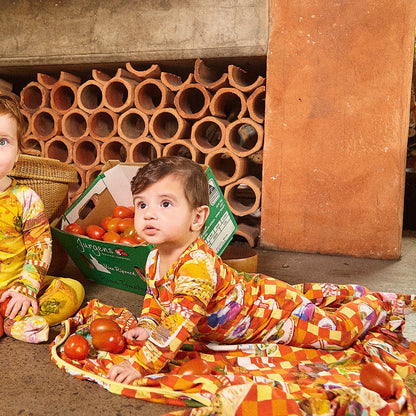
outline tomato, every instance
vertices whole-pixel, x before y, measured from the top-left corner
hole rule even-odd
[[[112,231],[117,232],[118,228],[118,225],[121,219],[122,218],[112,218],[108,221],[107,225],[107,229],[108,231]]]
[[[106,318],[96,318],[91,322],[90,327],[90,333],[93,338],[96,334],[108,331],[117,331],[121,332],[120,326],[114,320]]]
[[[87,340],[83,336],[76,334],[72,334],[66,341],[64,345],[64,351],[67,356],[71,359],[76,360],[82,360],[87,358],[89,352],[90,346]]]
[[[6,318],[7,317],[6,312],[7,306],[9,302],[11,299],[9,296],[5,301],[1,303],[0,309],[0,313],[2,317]]]
[[[360,374],[360,380],[363,386],[368,389],[377,392],[382,398],[387,399],[394,395],[395,389],[395,385],[394,380],[392,376],[381,364],[373,362],[364,364],[362,368]]]
[[[204,360],[200,358],[194,358],[182,364],[179,368],[177,374],[180,375],[206,375],[211,374],[211,369],[207,361]]]
[[[132,218],[122,218],[124,219],[120,219],[117,226],[117,232],[122,233],[129,227],[133,227],[134,230],[134,219]]]
[[[92,336],[92,343],[94,347],[98,350],[105,351],[117,354],[123,351],[125,347],[125,341],[124,337],[120,331],[121,330],[109,330],[111,331],[99,332]]]
[[[120,238],[120,236],[117,232],[113,231],[107,231],[103,236],[102,240],[107,242],[111,242],[115,243],[119,242]]]
[[[92,224],[94,225],[88,225],[86,229],[87,234],[90,238],[98,240],[102,240],[103,234],[104,236],[105,231],[102,227]]]
[[[116,206],[114,209],[113,213],[113,217],[118,218],[133,218],[134,216],[134,211],[127,207],[123,206]]]
[[[136,233],[134,226],[128,226],[124,231],[122,234],[123,237],[133,237],[137,234]]]
[[[133,238],[136,240],[136,244],[140,244],[145,243],[145,239],[144,241],[138,234],[135,234]]]
[[[70,223],[72,224],[68,224],[65,228],[65,231],[76,234],[82,235],[86,235],[85,231],[81,225],[74,223]]]
[[[136,245],[137,243],[137,242],[134,238],[130,237],[126,237],[122,236],[119,240],[120,245],[121,244]]]
[[[101,227],[106,231],[108,231],[108,225],[107,227],[108,222],[113,218],[111,216],[107,216],[103,218],[100,223]]]

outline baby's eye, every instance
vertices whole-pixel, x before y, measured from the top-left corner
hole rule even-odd
[[[139,202],[137,205],[138,209],[139,209],[141,210],[146,208],[146,204],[143,202]]]
[[[167,208],[173,205],[168,201],[163,201],[161,205],[162,207]]]

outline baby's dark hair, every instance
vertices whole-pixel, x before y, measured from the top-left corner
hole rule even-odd
[[[17,126],[17,141],[19,150],[22,150],[22,139],[26,130],[26,124],[23,116],[20,110],[19,104],[17,100],[13,97],[9,95],[0,93],[0,115],[9,114],[12,118],[16,120]]]
[[[177,156],[168,156],[155,159],[139,169],[137,173],[131,182],[131,190],[133,195],[140,193],[151,185],[169,175],[173,175],[183,182],[185,195],[192,208],[197,208],[204,205],[209,206],[209,201],[208,182],[205,174],[201,166],[190,159]]]

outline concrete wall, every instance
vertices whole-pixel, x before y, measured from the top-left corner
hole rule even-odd
[[[126,62],[130,61],[145,62],[202,58],[253,56],[266,55],[268,38],[268,0],[112,0],[37,0],[1,1],[0,50],[0,75],[12,67],[19,73],[23,67],[33,66],[93,63]]]

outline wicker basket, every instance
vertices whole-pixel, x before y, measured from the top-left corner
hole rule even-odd
[[[55,159],[46,158],[21,154],[10,175],[16,179],[17,183],[25,185],[33,189],[40,197],[44,203],[47,216],[50,222],[59,217],[64,213],[68,206],[68,189],[69,183],[78,183],[78,177],[76,169],[73,167]]]

